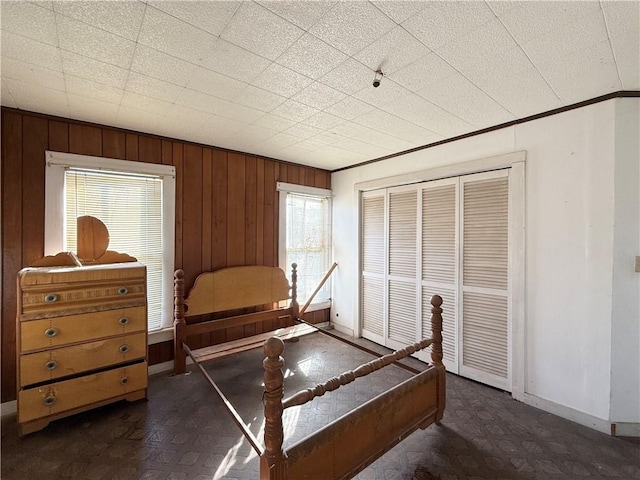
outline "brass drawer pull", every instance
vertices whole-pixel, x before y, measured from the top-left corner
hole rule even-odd
[[[120,380],[120,384],[124,386],[125,385],[128,383],[128,377],[126,376],[122,376]]]
[[[45,330],[44,335],[47,337],[51,338],[55,337],[58,333],[58,330],[55,328],[49,328]]]
[[[51,371],[55,370],[57,368],[58,364],[55,360],[49,360],[45,365],[46,370]]]
[[[54,293],[52,293],[45,295],[44,298],[45,303],[52,303],[56,302],[59,298],[59,296],[58,295]]]
[[[126,295],[128,292],[128,288],[123,286],[118,289],[118,294],[121,295]]]
[[[129,346],[125,344],[122,344],[119,349],[120,353],[128,353],[129,351]]]
[[[54,395],[50,394],[44,398],[43,402],[45,406],[50,407],[54,405],[56,401],[56,399]]]
[[[119,324],[123,326],[127,325],[129,322],[129,318],[125,316],[119,319]]]

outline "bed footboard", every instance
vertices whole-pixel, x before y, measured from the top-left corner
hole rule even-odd
[[[298,392],[284,402],[283,371],[284,361],[282,356],[284,345],[279,339],[271,337],[264,345],[266,357],[264,361],[265,449],[261,457],[260,480],[334,480],[351,478],[420,427],[423,429],[442,419],[445,406],[445,371],[442,360],[442,298],[436,295],[432,299],[432,337],[358,367],[313,388]],[[336,389],[427,346],[432,345],[432,364],[425,370],[364,404],[333,422],[284,451],[282,414],[285,408],[306,403],[316,397]]]

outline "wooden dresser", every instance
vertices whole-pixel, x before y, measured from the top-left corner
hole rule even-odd
[[[26,434],[44,428],[50,421],[112,402],[125,399],[131,401],[145,398],[147,386],[147,333],[146,266],[135,262],[75,267],[32,267],[21,270],[18,276],[17,349],[17,404],[19,433]]]

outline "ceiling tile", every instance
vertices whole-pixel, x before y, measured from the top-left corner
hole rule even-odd
[[[337,148],[341,148],[369,158],[377,158],[391,153],[387,149],[366,143],[359,140],[340,136],[332,146]]]
[[[622,88],[629,90],[637,89],[640,84],[640,55],[638,55],[640,48],[640,2],[601,2],[608,33],[622,84]]]
[[[412,94],[408,90],[389,79],[383,78],[379,87],[373,87],[371,83],[369,83],[362,89],[353,96],[366,103],[379,108],[385,105],[396,102]],[[373,76],[370,81],[372,83]]]
[[[239,95],[247,87],[247,83],[235,79],[212,71],[203,67],[194,67],[187,84],[187,88],[210,95],[228,99],[233,99]]]
[[[485,2],[475,1],[435,1],[429,3],[429,7],[421,11],[402,23],[406,29],[429,48],[435,50],[470,32],[476,28],[494,19],[495,15]]]
[[[217,37],[172,16],[149,6],[146,11],[138,39],[138,43],[190,62],[197,65],[205,65],[206,59],[212,56]]]
[[[349,55],[353,55],[391,29],[395,26],[394,22],[369,2],[339,2],[309,30],[310,33]]]
[[[346,95],[330,87],[318,82],[314,82],[291,98],[294,100],[304,104],[318,109],[319,110],[323,110],[345,98]]]
[[[353,57],[374,71],[381,69],[386,75],[396,71],[431,52],[431,51],[400,26],[396,27],[377,40],[366,47]]]
[[[11,32],[21,36],[54,46],[58,45],[54,11],[49,10],[28,2],[6,1],[2,3],[1,27],[2,31]]]
[[[130,91],[123,92],[121,103],[121,107],[150,113],[155,115],[162,116],[166,114],[172,106],[172,103],[156,98],[154,98]]]
[[[243,2],[220,36],[230,42],[268,59],[275,60],[297,40],[304,34],[303,30],[258,4],[253,2]],[[255,32],[260,32],[259,36]]]
[[[502,0],[485,0],[488,6],[489,6],[496,16],[500,16],[513,9],[517,8],[527,1],[530,0],[512,0],[508,1]]]
[[[56,13],[56,18],[60,48],[107,63],[129,69],[135,48],[135,42],[62,15]]]
[[[432,85],[419,92],[422,97],[478,128],[501,124],[516,119],[512,114],[459,73],[443,80],[441,83]]]
[[[301,139],[307,139],[314,136],[321,134],[324,130],[301,123],[299,123],[284,131],[283,133],[295,136]]]
[[[309,77],[315,79],[317,79],[333,69],[343,62],[348,58],[346,55],[319,39],[307,33],[301,37],[286,51],[277,59],[277,63]]]
[[[52,45],[40,42],[8,32],[1,31],[1,40],[2,58],[12,58],[24,62],[41,66],[53,70],[62,72],[62,63],[60,50]]]
[[[423,145],[443,139],[444,137],[431,131],[384,111],[376,109],[355,119],[354,122],[413,143],[417,145]]]
[[[3,77],[2,81],[11,96],[14,100],[17,108],[24,110],[38,112],[43,104],[47,104],[47,113],[65,117],[69,116],[67,93],[57,90],[30,83],[28,84],[24,82]]]
[[[496,57],[508,57],[505,67],[507,72],[511,70],[517,71],[531,64],[527,58],[499,20],[495,19],[458,38],[437,50],[437,54],[445,61],[456,69],[462,72],[472,70],[477,66],[496,61]]]
[[[315,1],[311,0],[299,1],[267,0],[258,0],[258,3],[267,8],[279,16],[298,26],[306,31],[320,19],[336,2],[333,0],[325,0]]]
[[[213,114],[217,116],[223,117],[246,123],[250,123],[255,121],[265,113],[249,107],[236,104],[220,98],[215,97],[191,90],[185,89],[176,102],[179,105]]]
[[[147,2],[151,7],[161,10],[187,23],[203,30],[218,37],[230,20],[240,5],[241,1],[232,1],[228,0],[222,1],[188,1],[155,0]]]
[[[67,93],[83,97],[91,98],[101,102],[119,105],[123,94],[123,90],[86,79],[69,75],[65,75],[65,81]]]
[[[395,0],[385,0],[381,1],[377,0],[371,0],[373,4],[393,20],[397,23],[402,23],[410,17],[418,13],[427,7],[430,2],[413,0],[409,1]]]
[[[580,1],[544,1],[518,2],[517,7],[509,10],[500,15],[500,20],[514,37],[517,42],[521,44],[529,42],[533,39],[546,37],[550,33],[560,30],[567,25],[575,22],[581,18],[591,15],[600,11],[600,2],[592,0],[584,0]]]
[[[270,147],[277,149],[286,147],[287,146],[292,145],[301,141],[301,139],[295,136],[288,134],[284,132],[280,132],[270,138],[270,142],[269,140]]]
[[[75,1],[54,1],[54,10],[58,13],[100,29],[128,39],[133,41],[137,39],[140,28],[145,11],[145,4],[140,2],[126,1]]]
[[[61,51],[63,68],[64,74],[87,79],[113,87],[121,89],[125,88],[129,72],[128,70],[68,51]]]
[[[267,128],[274,131],[283,131],[291,127],[298,122],[269,113],[267,113],[252,123],[254,125],[262,127]]]
[[[313,107],[305,105],[293,100],[287,100],[287,101],[274,109],[271,113],[297,122],[302,121],[319,112],[319,110]]]
[[[423,57],[401,69],[396,72],[389,74],[389,78],[411,91],[416,92],[427,86],[438,82],[457,73],[455,69],[445,61],[437,53],[432,53]]]
[[[349,122],[336,129],[332,129],[331,132],[344,137],[360,140],[369,144],[373,145],[393,151],[400,151],[413,148],[416,144],[384,133],[380,131],[357,123]]]
[[[273,93],[251,85],[248,85],[241,93],[234,97],[234,102],[243,105],[251,107],[265,112],[269,112],[286,101],[285,97]]]
[[[159,134],[163,134],[158,130],[159,123],[165,118],[147,111],[131,108],[121,105],[118,111],[116,118],[114,122],[114,126],[135,131]]]
[[[345,124],[345,120],[336,116],[330,114],[326,112],[320,112],[302,121],[304,124],[318,128],[322,130],[327,130],[341,124]]]
[[[375,108],[369,104],[361,101],[354,97],[348,97],[326,109],[325,112],[336,116],[346,120],[351,120],[368,112]]]
[[[272,92],[279,95],[289,98],[309,85],[314,81],[311,78],[304,76],[278,64],[272,63],[250,83],[255,86]]]
[[[83,120],[95,123],[99,123],[104,121],[100,119],[108,118],[108,124],[115,125],[119,106],[116,104],[99,100],[93,97],[82,96],[69,93],[67,94],[69,109],[69,114],[71,118],[82,118]]]
[[[322,133],[317,135],[313,137],[312,136],[312,140],[323,145],[331,145],[337,141],[339,140],[339,136],[334,133],[328,132],[324,132]]]
[[[254,125],[247,125],[233,135],[229,140],[235,144],[237,142],[242,146],[251,146],[264,141],[274,136],[276,132],[270,129],[253,124]]]
[[[180,86],[187,86],[197,71],[197,66],[186,61],[137,43],[130,70]]]
[[[318,80],[319,81],[348,95],[352,95],[363,88],[371,85],[374,77],[374,71],[353,58],[349,58]]]
[[[249,83],[253,80],[270,65],[270,61],[220,38],[214,44],[211,52],[209,52],[200,59],[199,63],[208,69],[247,83]]]
[[[61,72],[36,65],[27,63],[8,57],[3,57],[1,66],[2,70],[2,78],[11,79],[27,83],[31,83],[56,90],[64,92],[65,88],[64,76]]]
[[[134,72],[130,72],[126,86],[126,90],[130,92],[171,103],[175,103],[185,87],[179,86],[141,74]]]
[[[17,108],[18,106],[4,80],[0,81],[0,97],[2,100],[2,105],[8,107],[13,108]]]

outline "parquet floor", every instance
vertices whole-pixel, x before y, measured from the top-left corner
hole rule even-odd
[[[205,480],[258,478],[258,459],[210,387],[193,368],[190,374],[178,376],[160,374],[150,378],[149,401],[115,404],[54,422],[45,429],[22,438],[17,437],[14,418],[2,419],[1,476],[3,480],[75,479],[90,480]],[[413,434],[357,476],[359,480],[550,479],[640,479],[640,439],[613,438],[514,401],[508,394],[453,375],[447,375],[447,408],[443,422]],[[320,334],[313,334],[285,346],[286,389],[289,395],[372,359],[369,355]],[[318,399],[311,404],[288,410],[285,419],[287,430],[286,444],[290,444],[378,393],[408,377],[404,370],[392,366]],[[209,363],[207,369],[260,441],[263,418],[261,401],[262,351],[255,350]],[[420,362],[410,359],[410,364],[421,366]]]

